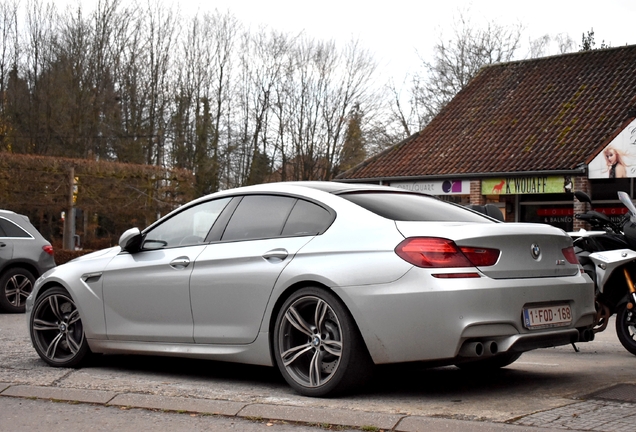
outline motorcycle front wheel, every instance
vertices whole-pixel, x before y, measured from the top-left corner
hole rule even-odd
[[[636,355],[636,309],[627,309],[627,304],[623,304],[618,309],[616,317],[616,332],[620,342],[626,350],[635,355]]]

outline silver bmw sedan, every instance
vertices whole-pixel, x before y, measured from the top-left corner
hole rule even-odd
[[[327,182],[291,182],[252,186],[210,194],[175,210],[142,231],[133,227],[121,236],[119,246],[92,253],[48,271],[36,284],[27,301],[27,321],[33,345],[42,360],[55,367],[79,367],[93,353],[124,353],[194,357],[277,367],[290,386],[303,395],[321,397],[354,390],[363,384],[377,363],[431,362],[481,370],[501,368],[515,361],[525,351],[589,340],[595,313],[593,283],[580,269],[569,238],[562,230],[543,224],[503,223],[474,211],[428,196],[388,187]]]

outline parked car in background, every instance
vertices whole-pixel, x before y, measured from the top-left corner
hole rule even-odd
[[[593,284],[581,271],[569,235],[549,225],[504,223],[474,211],[421,194],[388,187],[327,182],[291,182],[252,186],[210,194],[179,208],[142,231],[134,227],[121,236],[119,246],[86,255],[58,267],[39,280],[27,302],[27,323],[34,347],[43,360],[56,367],[78,367],[92,352],[183,356],[276,366],[293,389],[306,396],[325,396],[353,389],[365,382],[374,364],[421,361],[484,370],[500,368],[514,362],[525,351],[587,340],[595,314]]]
[[[29,221],[28,217],[11,211],[0,210],[0,311],[15,313],[24,312],[26,300],[33,288],[35,280],[45,272],[55,266],[53,247],[37,230]]]

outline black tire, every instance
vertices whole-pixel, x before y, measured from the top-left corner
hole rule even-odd
[[[324,289],[310,287],[302,289],[292,294],[283,304],[278,314],[274,330],[273,347],[277,365],[284,378],[294,390],[305,396],[322,397],[345,393],[364,384],[372,372],[373,364],[359,332],[351,316],[339,299]]]
[[[497,355],[483,359],[480,359],[468,362],[455,364],[456,366],[464,370],[485,372],[494,371],[502,368],[511,364],[520,358],[521,353],[502,353]]]
[[[616,332],[619,340],[625,349],[636,356],[636,310],[627,308],[627,304],[623,304],[618,309],[616,316]]]
[[[78,310],[73,300],[66,290],[59,288],[53,288],[44,293],[36,299],[30,319],[29,329],[35,350],[43,360],[51,366],[60,367],[78,367],[88,359],[90,352],[85,336],[81,318]]]
[[[12,268],[5,272],[0,278],[0,309],[10,313],[24,313],[25,309],[26,299],[32,291],[35,280],[34,275],[29,271],[23,268]]]

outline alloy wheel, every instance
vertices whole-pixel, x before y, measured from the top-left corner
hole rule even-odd
[[[285,311],[283,318],[280,323],[279,340],[280,357],[285,368],[291,377],[299,384],[305,387],[313,388],[321,386],[330,381],[338,369],[341,360],[343,344],[342,329],[337,316],[332,307],[321,298],[313,296],[304,296],[293,302]]]
[[[5,295],[9,303],[16,308],[23,308],[27,298],[30,294],[33,288],[33,283],[28,276],[22,273],[16,273],[9,278],[5,286]]]
[[[56,289],[46,293],[36,301],[31,320],[31,333],[35,348],[42,359],[51,365],[69,367],[75,366],[84,358],[88,351],[87,344],[85,340],[83,327],[79,312],[71,297],[65,291]]]

